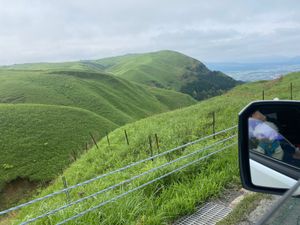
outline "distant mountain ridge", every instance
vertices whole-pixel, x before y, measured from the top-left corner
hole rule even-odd
[[[130,81],[150,86],[173,90],[188,94],[194,98],[200,100],[217,95],[232,88],[240,83],[221,72],[209,70],[204,64],[197,60],[178,52],[167,50],[161,50],[163,51],[139,54],[130,54],[96,60],[84,60],[75,62],[57,63],[47,63],[25,64],[6,66],[5,69],[40,70],[70,70],[96,72],[105,72]]]

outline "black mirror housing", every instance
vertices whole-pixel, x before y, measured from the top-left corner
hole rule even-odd
[[[300,144],[300,101],[256,101],[251,103],[242,110],[239,114],[238,130],[239,130],[238,136],[239,142],[238,146],[239,152],[239,162],[241,182],[244,188],[253,191],[274,194],[283,194],[289,187],[288,183],[296,182],[300,177],[300,158],[299,161],[299,167],[294,165],[298,165],[298,160],[295,159],[284,161],[287,157],[294,153],[284,151],[284,156],[282,160],[279,160],[264,154],[260,147],[260,153],[251,147],[251,139],[249,134],[251,129],[250,118],[252,119],[257,111],[262,115],[260,119],[265,121],[262,121],[255,119],[265,126],[267,115],[272,115],[277,120],[276,123],[280,126],[278,133],[283,130],[285,135],[280,135],[282,142],[279,147],[285,150],[285,145],[291,145],[296,149],[297,144]],[[293,137],[292,138],[296,144],[291,143],[288,138],[285,138],[286,134]],[[259,143],[263,138],[255,140]],[[265,183],[257,181],[265,179]],[[267,180],[270,180],[270,185],[267,184]],[[261,137],[264,132],[260,132]],[[290,162],[297,163],[292,165]],[[268,124],[272,124],[270,121]],[[299,127],[299,133],[297,130]]]

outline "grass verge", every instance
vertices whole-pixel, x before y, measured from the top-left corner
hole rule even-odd
[[[247,218],[247,214],[248,216],[258,205],[262,199],[268,199],[271,197],[267,195],[259,193],[253,193],[246,195],[244,199],[239,203],[237,205],[231,213],[225,218],[216,224],[219,225],[235,225],[241,222]]]

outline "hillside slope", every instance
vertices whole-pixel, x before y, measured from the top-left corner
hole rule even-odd
[[[220,94],[240,83],[218,71],[210,71],[204,64],[197,60],[183,54],[177,52],[165,50],[156,52],[141,54],[133,54],[99,60],[95,61],[102,65],[105,69],[108,72],[131,81],[148,85],[170,89],[186,93],[199,100]]]
[[[60,70],[93,72],[100,73],[107,72],[118,77],[141,84],[144,84],[149,86],[175,90],[184,93],[188,94],[194,98],[199,100],[218,95],[241,83],[218,71],[211,71],[202,63],[195,59],[175,51],[164,50],[162,51],[140,54],[132,54],[96,60],[87,60],[74,62],[56,63],[38,63],[14,65],[1,67],[5,69],[24,70],[62,71]]]
[[[184,107],[196,102],[186,95],[162,90],[169,99],[175,98],[179,101],[174,105],[170,102],[166,101],[162,102],[155,96],[156,91],[151,91],[148,87],[144,87],[113,76],[102,73],[97,73],[78,71],[37,71],[3,70],[0,70],[0,103],[30,103],[71,106],[85,109],[95,113],[118,125],[122,125],[153,114],[162,112],[179,107]]]
[[[159,137],[160,149],[154,148],[154,152],[163,151],[211,133],[211,113],[216,112],[216,129],[221,130],[237,123],[238,113],[245,105],[254,100],[261,99],[261,91],[266,89],[265,96],[267,100],[276,97],[283,99],[289,99],[288,89],[291,81],[294,86],[294,99],[300,99],[300,73],[295,73],[276,80],[242,85],[225,94],[186,108],[165,113],[151,117],[129,124],[116,130],[109,134],[112,145],[108,146],[105,138],[99,142],[101,149],[94,148],[75,162],[65,171],[64,176],[70,181],[70,185],[83,181],[149,156],[148,136],[157,133]],[[76,223],[93,224],[168,224],[181,215],[193,211],[196,205],[205,202],[208,198],[219,195],[229,184],[238,182],[237,154],[236,147],[214,156],[183,171],[172,175],[126,197],[76,219]],[[71,192],[72,201],[78,199],[79,192],[86,196],[118,182],[166,162],[179,156],[187,154],[192,150],[198,149],[212,142],[212,139],[200,144],[146,163],[134,168],[97,181]],[[124,185],[116,191],[111,191],[102,196],[85,201],[80,204],[71,207],[45,219],[40,220],[38,224],[55,224],[63,219],[89,208],[122,192],[137,186],[174,169],[173,166],[143,178],[129,185]],[[65,196],[61,195],[53,199],[35,205],[22,210],[15,221],[17,223],[53,208],[65,205]],[[45,190],[41,196],[62,188],[61,182],[58,178],[54,184]],[[123,129],[128,131],[130,142],[129,147],[124,141]]]
[[[0,199],[3,199],[1,193],[5,185],[20,178],[37,182],[50,181],[71,163],[74,156],[79,157],[86,148],[86,142],[89,148],[93,145],[90,133],[98,140],[117,127],[147,116],[194,104],[196,101],[189,96],[181,93],[138,85],[116,77],[102,73],[75,71],[46,71],[14,70],[0,69],[0,156]],[[5,204],[0,201],[0,205]]]
[[[104,136],[106,130],[113,130],[119,126],[98,115],[89,111],[82,109],[70,107],[48,105],[26,104],[0,104],[0,129],[1,133],[0,144],[0,208],[3,208],[4,202],[2,202],[6,196],[1,196],[1,191],[5,184],[10,182],[19,178],[26,179],[33,182],[49,181],[64,170],[75,158],[82,154],[86,147],[84,143],[88,143],[88,147],[92,147],[90,132],[98,139]]]
[[[57,71],[65,71],[63,70],[72,71],[76,71],[95,72],[104,73],[104,68],[102,65],[92,61],[86,60],[88,61],[79,61],[67,62],[47,63],[35,63],[17,64],[6,66],[2,66],[0,67],[1,69],[10,70],[14,69],[15,70],[30,70]]]

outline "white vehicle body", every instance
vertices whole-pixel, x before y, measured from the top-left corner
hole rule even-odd
[[[274,188],[284,188],[288,189],[295,185],[297,181],[274,170],[252,159],[250,159],[250,170],[253,184],[258,186]],[[293,194],[295,195],[300,194],[300,188]]]

